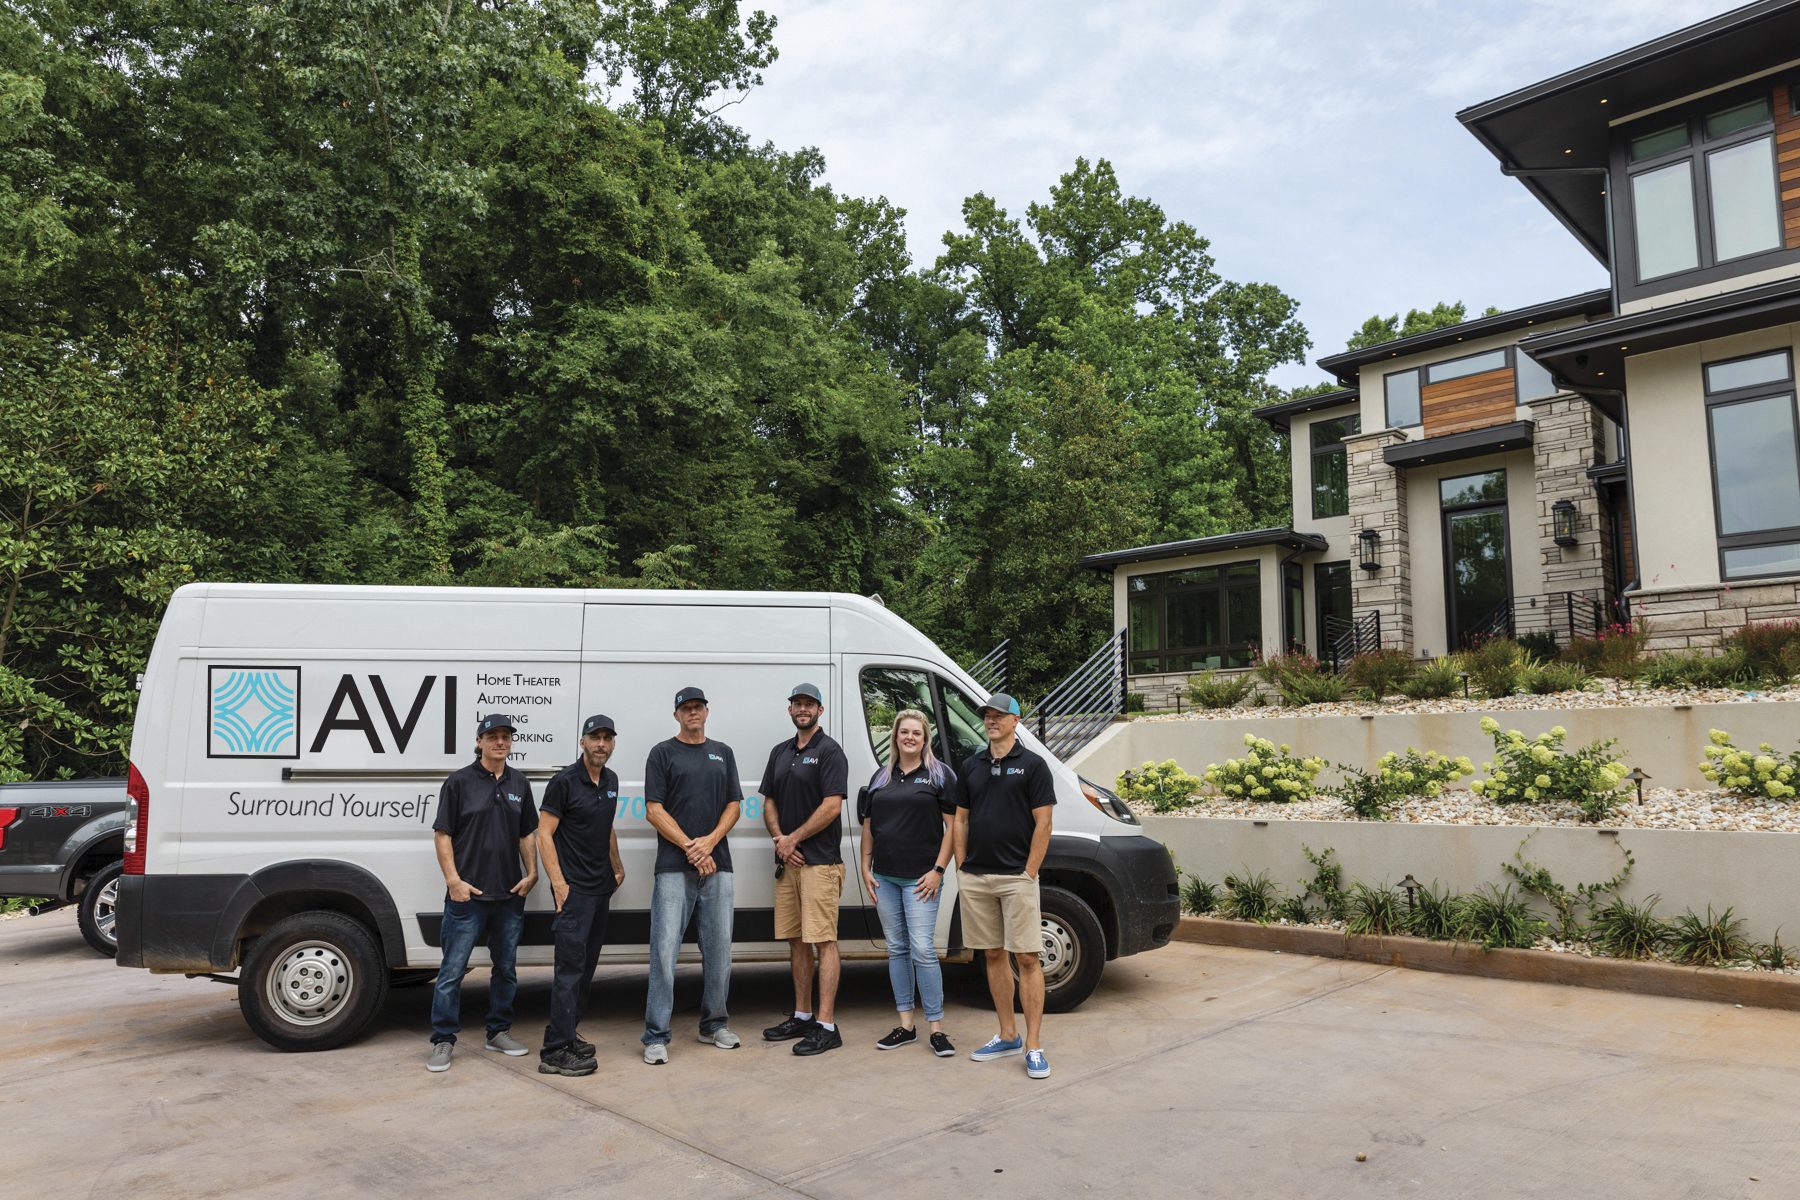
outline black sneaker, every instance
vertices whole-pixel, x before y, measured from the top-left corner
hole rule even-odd
[[[790,1015],[777,1025],[764,1029],[762,1035],[766,1041],[782,1041],[805,1037],[818,1027],[818,1022],[812,1019],[800,1020]]]
[[[843,1046],[843,1042],[840,1031],[834,1028],[828,1030],[814,1021],[814,1026],[806,1036],[793,1047],[793,1054],[800,1056],[810,1056]]]
[[[932,1052],[939,1057],[952,1057],[956,1054],[954,1047],[947,1035],[941,1032],[932,1032],[929,1039]]]
[[[591,1060],[595,1059],[597,1052],[595,1046],[577,1035],[567,1047],[580,1057]]]
[[[916,1042],[918,1038],[917,1030],[900,1027],[896,1027],[886,1035],[877,1041],[876,1045],[879,1050],[890,1050],[902,1047]]]
[[[561,1046],[540,1055],[539,1073],[578,1077],[592,1074],[598,1069],[595,1058],[581,1056],[572,1046]]]

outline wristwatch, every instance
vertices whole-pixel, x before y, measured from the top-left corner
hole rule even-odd
[[[938,875],[946,875],[946,867],[941,865],[934,865],[933,869]]]

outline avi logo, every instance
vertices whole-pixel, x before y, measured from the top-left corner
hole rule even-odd
[[[300,668],[296,666],[210,666],[208,673],[208,757],[298,759],[300,752],[298,729],[300,698]]]
[[[801,762],[802,765],[818,765],[821,761],[819,756],[811,756],[809,757],[802,757]]]

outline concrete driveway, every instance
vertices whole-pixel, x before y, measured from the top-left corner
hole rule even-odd
[[[230,987],[115,968],[86,949],[69,910],[0,924],[0,1195],[24,1197],[115,1195],[398,1196],[886,1196],[1559,1197],[1800,1196],[1800,1018],[1780,1012],[1420,973],[1331,960],[1181,945],[1111,964],[1100,990],[1080,1012],[1047,1021],[1053,1078],[1029,1082],[1020,1061],[938,1060],[919,1047],[881,1054],[870,1044],[893,1024],[880,964],[849,968],[845,1049],[808,1061],[757,1038],[786,1002],[785,968],[742,967],[734,978],[733,1023],[746,1045],[728,1053],[693,1041],[699,971],[682,969],[671,1064],[646,1068],[636,1046],[644,995],[641,971],[605,970],[583,1033],[599,1045],[601,1071],[583,1080],[537,1075],[534,1057],[507,1060],[466,1037],[448,1074],[425,1072],[427,988],[397,989],[370,1036],[325,1055],[281,1055],[247,1033]],[[948,1027],[964,1054],[992,1031],[982,994],[954,967]],[[535,1048],[548,1010],[548,970],[524,971],[516,1032]],[[478,1029],[486,988],[475,975],[466,991],[465,1022]]]

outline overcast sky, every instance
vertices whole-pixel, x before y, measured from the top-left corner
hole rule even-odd
[[[841,193],[884,197],[907,210],[910,246],[918,264],[934,262],[945,230],[961,227],[960,201],[983,190],[1017,216],[1081,156],[1111,160],[1127,193],[1148,198],[1207,237],[1226,278],[1272,282],[1297,299],[1317,357],[1339,350],[1366,316],[1451,300],[1513,308],[1606,285],[1604,269],[1454,120],[1457,111],[1732,8],[1698,0],[1460,0],[1208,0],[1069,3],[1064,0],[746,0],[777,16],[780,57],[761,88],[727,114],[756,140],[823,151],[829,182]],[[1322,378],[1310,363],[1275,376],[1285,386]]]

